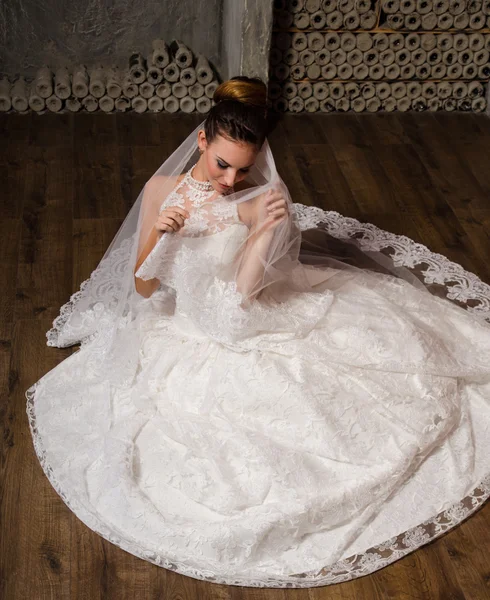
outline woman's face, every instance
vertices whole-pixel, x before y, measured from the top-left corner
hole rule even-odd
[[[232,141],[219,135],[216,136],[212,143],[208,144],[203,130],[200,130],[198,136],[198,142],[200,149],[204,150],[200,160],[204,174],[218,192],[223,193],[230,190],[231,186],[236,184],[247,176],[247,172],[254,164],[258,151],[257,147],[251,144],[240,142]]]

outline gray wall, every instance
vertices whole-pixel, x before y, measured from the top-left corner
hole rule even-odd
[[[129,57],[133,52],[140,52],[146,57],[150,51],[152,39],[161,38],[168,42],[179,39],[194,52],[205,54],[223,79],[240,74],[267,78],[267,59],[270,42],[272,18],[272,0],[131,0],[91,0],[78,2],[74,0],[3,0],[0,4],[0,73],[15,76],[21,74],[30,79],[41,65],[46,64],[53,69],[63,66],[70,68],[81,63],[90,67],[96,64],[127,66]]]

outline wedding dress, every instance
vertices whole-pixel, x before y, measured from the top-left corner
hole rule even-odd
[[[161,285],[150,297],[141,299],[131,325],[138,336],[129,344],[138,357],[133,367],[90,380],[100,358],[100,338],[88,335],[81,347],[27,390],[27,409],[36,452],[48,478],[68,506],[90,528],[128,552],[166,568],[201,579],[236,585],[276,587],[311,587],[343,581],[375,571],[443,534],[479,508],[490,495],[488,460],[490,453],[490,357],[489,288],[474,276],[404,236],[396,236],[335,213],[297,203],[293,207],[303,232],[321,223],[333,233],[365,229],[367,243],[397,247],[399,263],[427,262],[426,277],[442,282],[457,273],[461,299],[480,301],[469,310],[387,274],[331,268],[317,280],[318,269],[305,267],[313,291],[268,294],[244,311],[236,284],[214,276],[234,256],[248,234],[237,207],[219,196],[208,211],[202,209],[206,195],[189,171],[161,206],[184,206],[192,213],[186,238],[165,233],[138,271],[159,273]],[[123,336],[130,320],[121,317],[117,328]],[[132,376],[118,380],[120,374],[132,371]]]

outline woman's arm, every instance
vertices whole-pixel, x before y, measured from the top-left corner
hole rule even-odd
[[[160,281],[156,278],[145,280],[139,278],[135,276],[135,287],[137,292],[141,295],[146,298],[150,297],[160,284]],[[144,247],[143,248],[135,266],[134,273],[135,274],[141,265],[146,259],[161,236],[159,232],[154,228],[153,228]],[[162,235],[166,235],[164,231]]]

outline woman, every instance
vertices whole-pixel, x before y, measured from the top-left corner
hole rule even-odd
[[[278,175],[267,140],[266,87],[259,80],[239,76],[216,89],[215,104],[206,118],[148,181],[97,269],[63,308],[48,334],[48,345],[64,347],[81,341],[81,348],[27,390],[29,420],[37,454],[53,486],[79,518],[105,538],[137,556],[192,577],[237,585],[279,587],[310,587],[351,579],[379,569],[442,534],[482,505],[489,493],[488,474],[490,407],[490,328],[483,311],[466,309],[431,294],[427,283],[400,265],[400,256],[388,257],[368,224],[371,238],[360,241],[345,235],[346,222],[354,230],[354,221],[291,201],[287,187]],[[407,266],[421,262],[404,253]],[[412,242],[400,235],[399,245]]]

